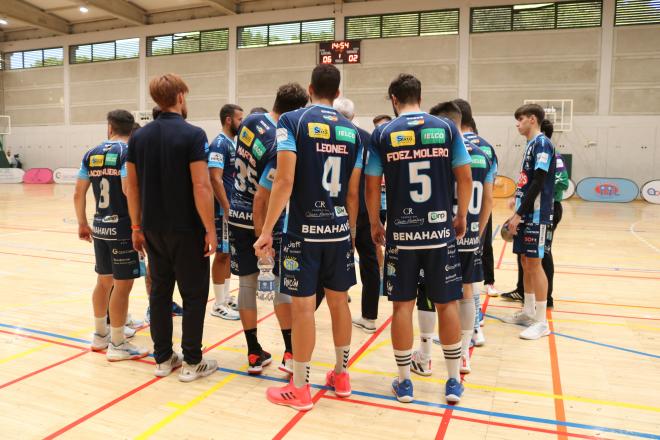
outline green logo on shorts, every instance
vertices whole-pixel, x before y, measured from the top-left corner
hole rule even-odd
[[[266,150],[265,146],[261,143],[259,139],[256,139],[254,142],[253,149],[253,153],[256,159],[260,160],[263,155],[266,151]]]

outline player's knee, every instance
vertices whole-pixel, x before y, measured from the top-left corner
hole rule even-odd
[[[256,298],[257,279],[258,273],[239,277],[239,285],[238,306],[239,310],[257,309]]]
[[[393,312],[397,314],[399,314],[404,313],[402,314],[408,313],[412,314],[415,305],[415,301],[414,300],[412,301],[393,301]]]

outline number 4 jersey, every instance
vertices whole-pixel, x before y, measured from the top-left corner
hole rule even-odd
[[[309,241],[336,241],[346,239],[350,234],[346,204],[349,181],[354,168],[362,168],[362,144],[357,130],[352,123],[330,107],[319,105],[312,106],[283,114],[278,122],[277,131],[277,151],[291,151],[297,154],[294,184],[290,201],[288,223],[285,232]]]
[[[403,114],[389,123],[379,126],[372,134],[372,148],[365,171],[367,175],[378,176],[385,174],[387,201],[387,243],[402,249],[424,249],[443,247],[456,239],[451,217],[455,182],[452,168],[471,163],[460,132],[450,120],[420,112]]]
[[[121,179],[126,176],[126,168],[127,144],[119,141],[107,141],[91,149],[84,155],[77,178],[90,181],[96,201],[96,209],[93,222],[93,238],[109,240],[126,240],[131,238],[130,221],[128,211],[127,200],[123,192]]]

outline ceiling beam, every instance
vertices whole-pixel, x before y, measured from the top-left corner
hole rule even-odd
[[[206,3],[213,8],[228,15],[233,15],[237,14],[237,4],[235,0],[206,0]]]
[[[98,9],[106,12],[121,20],[129,22],[136,25],[142,25],[147,24],[147,16],[140,8],[123,0],[86,0],[79,2],[81,5],[94,7]]]
[[[70,33],[70,23],[56,16],[50,15],[35,7],[20,0],[2,0],[1,13],[8,17],[20,20],[34,26],[61,34],[66,34]]]

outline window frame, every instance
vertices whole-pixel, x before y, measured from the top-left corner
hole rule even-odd
[[[147,36],[145,40],[145,57],[152,57],[169,56],[178,55],[186,55],[198,53],[217,52],[225,51],[229,50],[230,36],[229,28],[216,28],[214,29],[210,29],[186,31],[172,33]],[[189,34],[192,33],[199,33],[199,39],[198,50],[194,51],[174,53],[174,36],[180,34]],[[218,49],[202,49],[203,33],[217,32],[219,31],[226,31],[227,41],[226,47],[222,47]],[[150,45],[156,38],[160,38],[162,37],[170,37],[171,39],[170,49],[169,53],[156,54],[150,53]]]
[[[304,44],[315,44],[320,42],[333,41],[336,39],[336,21],[334,17],[329,17],[327,18],[323,18],[294,21],[275,22],[267,23],[254,24],[243,26],[238,26],[236,29],[236,49],[252,49],[270,47],[277,47]],[[327,21],[332,21],[332,39],[326,40],[304,41],[303,38],[303,23],[318,22],[324,22]],[[298,24],[298,33],[300,41],[298,42],[271,44],[270,37],[270,30],[271,26],[286,25],[291,25],[294,24]],[[241,31],[245,29],[254,28],[258,28],[261,27],[266,27],[265,44],[261,45],[245,46],[241,46]]]
[[[21,70],[39,68],[61,67],[64,66],[64,46],[59,46],[55,47],[50,47],[42,48],[30,49],[19,51],[6,52],[2,53],[2,63],[0,63],[0,70],[4,71]],[[61,49],[62,53],[61,64],[54,64],[46,65],[44,64],[45,56],[45,51],[50,50],[56,50]],[[25,67],[25,61],[24,52],[34,52],[36,51],[41,51],[41,65],[37,66]],[[22,67],[18,68],[11,68],[11,64],[8,59],[11,55],[17,53],[21,53],[21,63]]]
[[[658,12],[659,16],[658,21],[654,22],[644,23],[633,23],[621,24],[617,24],[617,15],[618,13],[620,0],[614,0],[615,4],[615,9],[614,13],[613,26],[616,27],[638,26],[659,25],[660,25],[660,11]]]
[[[134,37],[132,38],[124,38],[116,40],[102,41],[97,42],[73,45],[69,45],[69,65],[90,64],[103,62],[120,61],[125,60],[138,59],[140,55],[139,47],[140,43],[140,37]],[[128,57],[117,57],[117,41],[124,41],[126,40],[138,40],[138,46],[136,56]],[[94,60],[94,45],[110,44],[108,43],[112,43],[114,47],[114,54],[112,58]],[[75,57],[73,53],[78,47],[90,46],[90,57],[89,61],[76,61]]]
[[[371,14],[351,16],[346,16],[344,19],[344,38],[348,40],[361,39],[396,38],[427,37],[451,35],[456,35],[460,34],[460,8],[446,8],[444,9],[439,9],[415,11],[396,12],[381,14]],[[422,14],[429,13],[436,13],[439,12],[458,12],[458,19],[456,33],[450,33],[438,35],[422,35]],[[410,15],[415,13],[417,16],[417,35],[403,35],[383,36],[383,18],[393,16]],[[363,18],[371,18],[374,17],[379,17],[379,37],[348,37],[346,33],[348,26],[348,22],[350,19]]]

